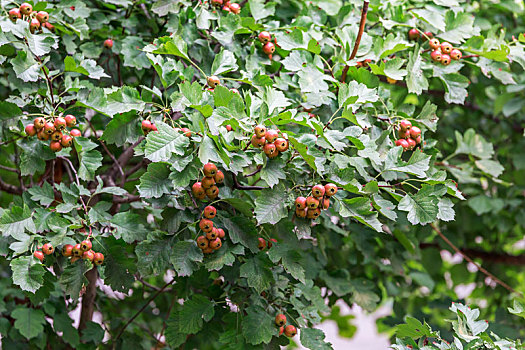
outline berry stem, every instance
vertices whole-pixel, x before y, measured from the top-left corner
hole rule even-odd
[[[368,9],[369,1],[364,0],[366,1],[363,1],[363,6],[361,14],[360,24],[359,29],[354,46],[354,47],[349,60],[350,60],[354,59],[357,54],[361,39],[364,29],[365,26]],[[341,82],[345,82],[349,68],[349,67],[350,66],[346,65],[343,70],[341,80]]]

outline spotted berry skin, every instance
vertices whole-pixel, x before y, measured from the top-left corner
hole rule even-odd
[[[434,50],[436,50],[440,48],[440,44],[441,45],[439,40],[435,38],[429,41],[429,46]]]
[[[10,21],[16,22],[18,18],[19,20],[21,17],[21,13],[19,8],[14,8],[9,11],[9,18],[12,20]]]
[[[319,204],[319,200],[313,197],[308,197],[306,200],[306,204],[308,209],[314,209],[318,208]]]
[[[197,244],[200,249],[205,249],[209,247],[209,242],[206,236],[202,235],[197,238]]]
[[[217,212],[216,208],[215,208],[212,206],[208,206],[206,207],[205,208],[203,214],[205,218],[210,219],[212,219],[216,216]]]
[[[295,203],[296,209],[300,209],[301,210],[306,208],[306,198],[304,197],[297,197]]]
[[[436,62],[440,62],[442,58],[442,53],[438,50],[434,50],[431,54],[431,59]]]
[[[211,163],[208,163],[204,165],[203,170],[205,176],[211,178],[213,178],[216,174],[218,170],[215,164]]]
[[[450,54],[450,57],[454,60],[458,60],[462,58],[462,53],[461,51],[457,49],[453,49]]]
[[[220,80],[217,76],[213,75],[207,78],[207,83],[211,88],[215,88],[218,85],[220,85]]]
[[[98,266],[102,265],[104,261],[104,255],[101,253],[98,252],[94,254],[94,256],[93,263]]]
[[[42,246],[42,251],[45,255],[49,255],[53,253],[54,251],[54,247],[49,243],[47,243]]]
[[[275,318],[275,324],[279,327],[284,326],[286,324],[287,320],[285,315],[283,314],[278,314]]]
[[[440,61],[442,65],[446,66],[450,64],[451,63],[451,59],[450,55],[446,54],[442,54],[441,59],[441,61]]]
[[[269,42],[263,46],[263,52],[268,55],[270,55],[274,53],[275,51],[275,45],[273,43]]]
[[[213,229],[213,223],[211,220],[207,219],[202,219],[199,223],[199,228],[204,232],[211,232]]]
[[[259,250],[263,250],[265,249],[267,245],[266,240],[265,240],[261,237],[259,237],[258,240],[258,248]]]
[[[261,43],[265,44],[271,41],[271,35],[270,33],[266,31],[263,31],[259,33],[258,38]]]
[[[401,146],[404,150],[407,150],[409,147],[408,141],[405,139],[399,139],[395,141],[395,145],[397,146]]]
[[[338,189],[336,185],[332,183],[330,183],[325,185],[325,195],[330,197],[336,194]]]
[[[28,3],[23,3],[19,8],[21,13],[26,16],[31,14],[33,10],[32,5],[31,5]]]
[[[221,171],[219,169],[214,177],[214,179],[216,184],[222,184],[224,181],[224,173]]]
[[[312,192],[313,196],[317,198],[318,198],[322,197],[325,193],[325,187],[319,184],[314,186],[313,185]]]
[[[295,326],[291,325],[289,325],[285,327],[284,332],[285,335],[290,338],[295,336],[297,334],[297,330]]]
[[[81,242],[81,248],[83,251],[87,251],[92,249],[92,244],[90,240],[85,240]]]
[[[284,152],[288,150],[289,146],[289,144],[287,140],[283,138],[277,138],[274,143],[276,147],[279,152]]]
[[[271,130],[267,130],[265,136],[267,142],[272,143],[277,139],[279,135],[278,136],[278,131],[273,129],[269,129]]]

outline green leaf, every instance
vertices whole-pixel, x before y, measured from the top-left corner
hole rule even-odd
[[[32,214],[30,209],[25,204],[23,208],[17,206],[13,206],[10,210],[5,210],[0,220],[0,232],[5,236],[12,236],[15,238],[19,235],[24,233],[26,230],[33,233],[36,232],[36,228],[32,218]]]
[[[396,335],[403,338],[405,337],[409,337],[414,339],[418,339],[424,336],[429,337],[433,335],[429,326],[425,323],[424,325],[418,320],[412,317],[407,316],[405,320],[406,324],[401,324],[396,327]]]
[[[91,268],[91,263],[84,260],[80,260],[72,264],[68,264],[60,276],[58,281],[64,291],[68,295],[70,295],[73,300],[78,300],[83,285],[87,280],[84,276],[87,270]]]
[[[276,3],[272,2],[266,2],[262,0],[249,0],[250,12],[255,20],[256,21],[258,21],[267,17],[274,15]]]
[[[26,51],[18,50],[16,58],[12,59],[11,62],[12,65],[17,77],[25,82],[35,82],[39,79],[40,69],[39,63],[34,59],[32,54]]]
[[[457,147],[454,154],[468,154],[484,159],[490,158],[494,153],[493,145],[489,142],[486,141],[484,137],[476,133],[475,129],[469,129],[462,135],[457,131],[455,132],[457,144]]]
[[[408,91],[410,93],[415,93],[419,96],[423,91],[428,89],[428,81],[423,72],[421,68],[422,60],[420,54],[420,50],[419,45],[416,45],[413,52],[409,52],[409,59],[406,70],[408,74],[406,79]]]
[[[467,87],[469,86],[470,82],[468,78],[460,74],[456,73],[446,74],[438,75],[441,80],[445,86],[445,101],[448,103],[464,104],[465,99],[468,95]]]
[[[206,297],[202,295],[195,294],[191,299],[186,300],[180,312],[180,315],[184,322],[180,324],[180,328],[179,330],[181,333],[192,334],[196,333],[202,329],[203,325],[203,321],[208,322],[213,318],[215,312],[214,309],[214,303]]]
[[[144,48],[144,51],[156,54],[163,54],[174,55],[185,59],[190,60],[187,53],[187,45],[181,37],[177,35],[174,35],[169,37],[162,37],[155,40],[156,46],[152,45],[149,45]]]
[[[12,277],[14,284],[20,286],[21,289],[28,292],[35,293],[43,284],[43,277],[45,273],[43,266],[36,259],[31,256],[24,256],[12,260],[10,264],[11,269],[13,274]]]
[[[104,71],[103,67],[97,66],[96,60],[89,59],[85,59],[79,54],[73,56],[67,56],[64,60],[64,66],[65,64],[64,72],[72,72],[82,74],[87,76],[90,78],[100,80],[98,79],[110,77]]]
[[[127,293],[135,281],[135,277],[133,275],[136,271],[137,268],[135,259],[131,259],[127,254],[123,253],[130,246],[121,240],[112,237],[105,240],[106,246],[104,265],[104,283],[110,286],[113,290],[124,293]]]
[[[319,329],[311,328],[302,328],[300,334],[300,340],[302,345],[306,348],[314,350],[324,350],[333,349],[332,344],[325,341],[325,335],[323,331]]]
[[[190,240],[188,241],[180,241],[176,243],[170,257],[170,261],[174,266],[177,273],[179,277],[190,276],[194,271],[198,270],[200,263],[203,259],[203,255],[202,251],[198,248],[194,240]]]
[[[33,175],[37,173],[43,172],[45,169],[46,161],[53,159],[56,157],[49,147],[45,146],[43,142],[40,141],[35,138],[28,138],[21,140],[17,143],[23,151],[20,156],[20,165],[21,175],[25,176],[28,175]]]
[[[137,266],[139,271],[142,276],[158,275],[164,272],[168,265],[171,247],[168,241],[164,240],[147,240],[138,244],[135,250],[138,260]]]
[[[409,212],[407,217],[410,223],[414,225],[420,224],[423,225],[433,222],[437,218],[438,212],[438,204],[439,200],[437,196],[430,194],[428,189],[433,186],[423,185],[422,189],[415,195],[410,194],[406,194],[399,203],[398,208],[403,211]]]
[[[268,108],[268,113],[271,114],[278,108],[283,108],[289,106],[291,102],[287,99],[282,91],[274,89],[270,87],[265,87],[264,93],[261,97],[263,101],[267,104]],[[262,94],[258,93],[260,95]]]
[[[495,178],[499,177],[503,172],[505,170],[504,168],[499,162],[491,160],[486,159],[483,159],[475,161],[475,165],[481,170],[485,173],[490,175]]]
[[[255,202],[255,214],[259,225],[266,223],[272,224],[276,224],[282,219],[288,216],[288,211],[285,205],[288,198],[286,189],[281,184],[271,189],[263,189]]]
[[[145,68],[150,68],[151,65],[147,57],[145,52],[141,51],[145,44],[141,37],[129,35],[124,37],[124,38],[121,42],[122,47],[121,52],[124,61],[123,65],[127,67],[131,67],[135,68],[139,70]]]
[[[406,162],[403,161],[400,156],[402,152],[401,147],[396,147],[390,151],[398,156],[398,161],[396,166],[386,168],[384,171],[394,171],[407,173],[422,178],[426,177],[426,172],[429,168],[431,156],[426,154],[422,152],[413,152],[409,160]]]
[[[351,217],[360,222],[370,227],[379,232],[383,232],[382,226],[378,219],[378,213],[371,210],[372,208],[371,203],[369,199],[364,197],[357,197],[350,199],[344,199],[341,203],[341,208],[339,214],[343,217]]]
[[[43,311],[39,309],[27,308],[22,306],[17,308],[11,313],[11,317],[15,319],[14,327],[20,332],[20,334],[27,339],[31,339],[36,337],[42,333],[44,329],[45,320]]]
[[[304,264],[303,257],[300,251],[288,244],[282,243],[274,244],[274,246],[268,251],[268,256],[273,263],[281,263],[285,270],[289,273],[296,279],[305,284],[305,268]]]
[[[205,262],[205,268],[209,271],[215,270],[217,271],[221,269],[225,266],[232,266],[236,260],[234,254],[240,255],[244,255],[244,250],[243,246],[239,245],[234,246],[230,249],[227,243],[225,242],[220,250],[217,251],[213,254],[208,257]]]
[[[67,314],[64,313],[54,314],[53,321],[53,326],[56,332],[62,332],[62,338],[68,343],[73,346],[79,346],[79,334],[77,329],[72,325],[73,321]]]
[[[275,160],[267,162],[266,166],[262,168],[260,173],[262,178],[268,185],[268,186],[273,187],[279,183],[279,180],[283,180],[286,179],[286,175],[283,169],[285,165],[282,161],[278,160]]]
[[[102,341],[104,337],[105,332],[103,328],[97,323],[90,321],[89,320],[86,324],[86,328],[82,330],[82,338],[81,338],[83,342],[92,342],[96,344],[100,344]]]
[[[233,53],[227,50],[222,49],[215,57],[211,69],[211,75],[217,75],[228,72],[232,71],[236,71],[239,67],[236,63],[236,59]]]
[[[109,144],[115,144],[120,147],[127,143],[133,143],[137,141],[139,137],[143,134],[140,128],[139,118],[135,112],[129,112],[128,113],[116,114],[111,121],[107,124],[101,137],[102,140]]]
[[[236,216],[229,219],[223,219],[222,223],[228,231],[227,236],[231,239],[232,243],[240,243],[251,250],[254,253],[258,252],[258,242],[257,240],[258,236],[257,229],[255,225],[248,217],[240,216]]]
[[[189,138],[184,136],[182,133],[176,131],[173,127],[161,122],[154,124],[158,127],[158,132],[153,132],[149,133],[146,139],[145,153],[145,157],[154,162],[160,162],[167,161],[175,154],[180,156],[184,154],[189,144]]]
[[[515,299],[512,308],[511,307],[507,308],[510,313],[514,314],[523,318],[525,318],[525,307],[521,301]]]
[[[47,206],[51,204],[55,199],[53,188],[51,186],[48,182],[44,182],[41,187],[37,186],[31,187],[33,188],[28,189],[29,194],[31,195],[31,199],[38,202],[43,206]]]
[[[78,177],[84,180],[89,181],[94,179],[96,170],[102,166],[102,160],[103,158],[100,152],[96,150],[97,144],[84,137],[74,137],[74,147],[78,154],[80,166],[78,170]]]
[[[171,180],[169,179],[170,171],[167,164],[161,163],[152,163],[148,165],[147,171],[140,177],[140,184],[138,187],[140,195],[145,198],[158,198],[165,194],[169,192],[171,188]]]
[[[276,332],[274,325],[274,321],[271,316],[266,313],[261,307],[251,306],[246,309],[246,315],[243,319],[242,324],[242,331],[247,343],[254,345],[263,343],[267,344],[271,341],[272,337]]]
[[[132,243],[135,241],[142,241],[145,237],[148,231],[142,223],[141,217],[137,214],[133,213],[130,211],[116,213],[111,220],[111,224],[116,228],[116,232],[112,233],[118,240],[121,236],[126,243]]]
[[[474,25],[474,17],[470,13],[464,12],[456,12],[452,10],[448,10],[445,16],[446,29],[444,33],[439,34],[439,37],[444,40],[455,44],[459,44],[469,38],[480,34],[480,31],[478,27]]]
[[[273,276],[271,268],[273,266],[271,262],[265,254],[257,254],[251,259],[250,259],[240,267],[240,277],[243,277],[247,279],[248,285],[256,290],[258,294],[267,289],[275,282]]]
[[[416,117],[417,121],[421,123],[434,132],[436,131],[438,119],[436,112],[437,110],[437,106],[432,103],[433,102],[427,101],[421,111],[419,115]]]
[[[50,33],[42,33],[38,34],[26,35],[27,44],[32,53],[36,56],[43,56],[50,53],[51,49],[58,49],[58,44],[56,36]]]

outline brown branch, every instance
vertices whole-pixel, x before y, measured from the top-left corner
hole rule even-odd
[[[517,291],[507,284],[491,273],[485,269],[479,264],[474,261],[462,251],[453,244],[439,229],[435,224],[430,224],[431,227],[455,252],[459,254],[467,261],[471,263],[477,267],[479,271],[480,271],[486,276],[492,279],[493,281],[509,291],[509,292],[514,293],[522,297],[523,297],[523,294]]]
[[[142,199],[139,197],[141,196],[128,194],[122,198],[114,196],[113,199],[113,203],[123,204],[124,203],[129,203],[139,201]]]
[[[262,169],[262,165],[259,165],[256,170],[251,173],[250,173],[244,176],[246,177],[250,177],[255,175],[261,171]]]
[[[0,169],[7,171],[12,172],[19,174],[21,172],[18,169],[14,168],[13,168],[6,166],[0,164]]]
[[[486,262],[503,264],[507,265],[524,266],[525,264],[525,254],[517,255],[512,255],[505,253],[489,252],[476,249],[468,248],[460,248],[460,250],[469,256],[475,258],[479,258]],[[424,249],[433,248],[439,249],[441,247],[436,243],[420,243],[419,245],[420,249]]]
[[[23,193],[22,189],[14,185],[9,184],[5,182],[0,178],[0,190],[11,194],[20,195]]]
[[[368,9],[369,1],[363,1],[363,6],[361,14],[360,24],[359,29],[354,46],[354,47],[349,60],[351,60],[355,58],[360,44],[361,39],[365,26]],[[349,68],[349,67],[350,66],[346,65],[345,66],[342,73],[341,82],[345,82]]]
[[[80,334],[86,327],[88,322],[92,320],[94,309],[94,304],[96,296],[96,287],[98,276],[98,272],[96,267],[93,267],[92,269],[85,273],[85,276],[89,282],[86,288],[86,291],[82,297],[82,303],[80,319],[79,325],[78,329]]]
[[[134,153],[134,148],[140,144],[144,139],[144,137],[140,137],[135,143],[128,148],[119,156],[118,161],[121,167],[124,167],[131,158],[133,157]],[[114,177],[119,170],[118,169],[116,165],[115,164],[106,172],[107,176],[112,177]]]
[[[233,184],[232,188],[234,189],[243,190],[261,190],[266,189],[265,187],[257,186],[252,186],[242,185],[239,183],[235,174],[232,175],[233,179]]]

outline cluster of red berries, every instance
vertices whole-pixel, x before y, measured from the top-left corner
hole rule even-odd
[[[272,249],[273,243],[277,243],[277,240],[273,238],[267,241],[264,238],[260,237],[258,239],[258,248],[259,250],[263,250],[267,248],[270,249],[271,247]]]
[[[421,38],[424,40],[429,40],[433,38],[433,33],[432,33],[428,31],[423,33],[423,35],[421,35],[418,29],[414,28],[413,28],[409,30],[408,33],[409,40],[414,41],[416,41],[420,39]]]
[[[213,75],[208,77],[207,78],[207,85],[209,86],[207,90],[211,92],[213,92],[215,87],[218,85],[221,85],[220,79],[217,76]],[[239,90],[235,89],[236,88],[231,88],[230,91],[234,93],[239,94]]]
[[[431,52],[431,59],[435,62],[440,62],[441,64],[446,66],[450,64],[452,60],[460,60],[462,57],[462,52],[458,49],[453,47],[450,43],[446,42],[440,43],[439,39],[434,38],[429,41],[429,45],[434,51]]]
[[[288,325],[285,327],[286,322],[287,324],[287,319],[285,315],[283,314],[278,314],[275,318],[275,323],[278,328],[279,326],[279,335],[282,335],[283,333],[288,337],[292,338],[293,337],[297,334],[297,331],[296,327],[292,325]]]
[[[372,61],[371,59],[365,59],[365,60],[357,62],[356,66],[357,68],[361,68],[361,67],[365,68],[369,67],[369,63],[373,62]]]
[[[272,55],[275,51],[275,44],[271,42],[272,38],[271,34],[267,31],[263,31],[258,34],[258,39],[263,45],[263,52],[267,55],[268,55],[271,60],[272,56]]]
[[[23,19],[28,21],[30,30],[33,35],[37,30],[41,30],[42,28],[46,28],[49,30],[54,32],[55,28],[53,25],[48,22],[49,18],[49,14],[45,11],[34,12],[31,4],[27,3],[23,3],[19,8],[15,8],[11,9],[8,13],[11,20],[15,22],[19,19]]]
[[[205,234],[198,237],[196,241],[198,246],[203,252],[205,254],[210,254],[222,247],[222,243],[221,239],[224,239],[225,235],[225,231],[223,229],[215,227],[213,222],[211,219],[215,218],[217,211],[213,206],[205,206],[202,216],[205,217],[201,219],[199,223],[199,227]]]
[[[101,265],[104,260],[104,255],[101,253],[97,253],[92,250],[92,244],[90,240],[85,240],[74,246],[70,244],[66,244],[62,249],[62,255],[66,257],[71,257],[71,262],[73,263],[81,258],[88,260],[92,262],[96,265]],[[50,255],[54,253],[55,249],[50,243],[47,243],[42,246],[41,250],[37,250],[32,255],[43,263],[44,255]]]
[[[208,163],[204,165],[203,170],[204,176],[201,181],[193,184],[192,189],[192,193],[197,199],[202,200],[206,198],[206,195],[211,201],[217,198],[219,194],[219,190],[217,185],[224,183],[224,173],[217,169],[216,165],[212,163]]]
[[[234,13],[235,14],[239,14],[241,10],[241,8],[240,4],[236,3],[232,3],[228,0],[225,1],[221,0],[211,0],[211,4],[218,7],[222,6],[222,10],[228,12]]]
[[[412,126],[411,122],[407,120],[401,120],[398,130],[398,135],[399,139],[395,141],[395,146],[402,146],[404,150],[411,150],[415,148],[417,144],[421,144],[421,130],[416,126]]]
[[[336,185],[331,183],[324,185],[318,184],[312,187],[312,196],[306,197],[306,198],[301,196],[296,198],[295,203],[296,211],[295,209],[296,216],[302,218],[317,219],[321,213],[321,209],[325,210],[329,208],[330,202],[330,197],[336,194],[338,189]]]
[[[289,146],[288,140],[282,137],[279,137],[279,131],[272,129],[267,130],[267,128],[263,125],[257,125],[254,130],[254,134],[251,139],[251,145],[255,147],[262,147],[263,151],[268,157],[272,159],[277,157],[280,153],[288,150]]]
[[[51,117],[47,120],[43,117],[37,117],[32,124],[28,124],[25,128],[26,134],[31,137],[36,135],[39,140],[46,141],[50,140],[50,149],[55,152],[61,151],[63,147],[70,147],[73,141],[73,137],[81,136],[81,132],[77,129],[67,130],[66,127],[72,127],[76,125],[76,118],[72,115],[67,115],[64,117]]]

